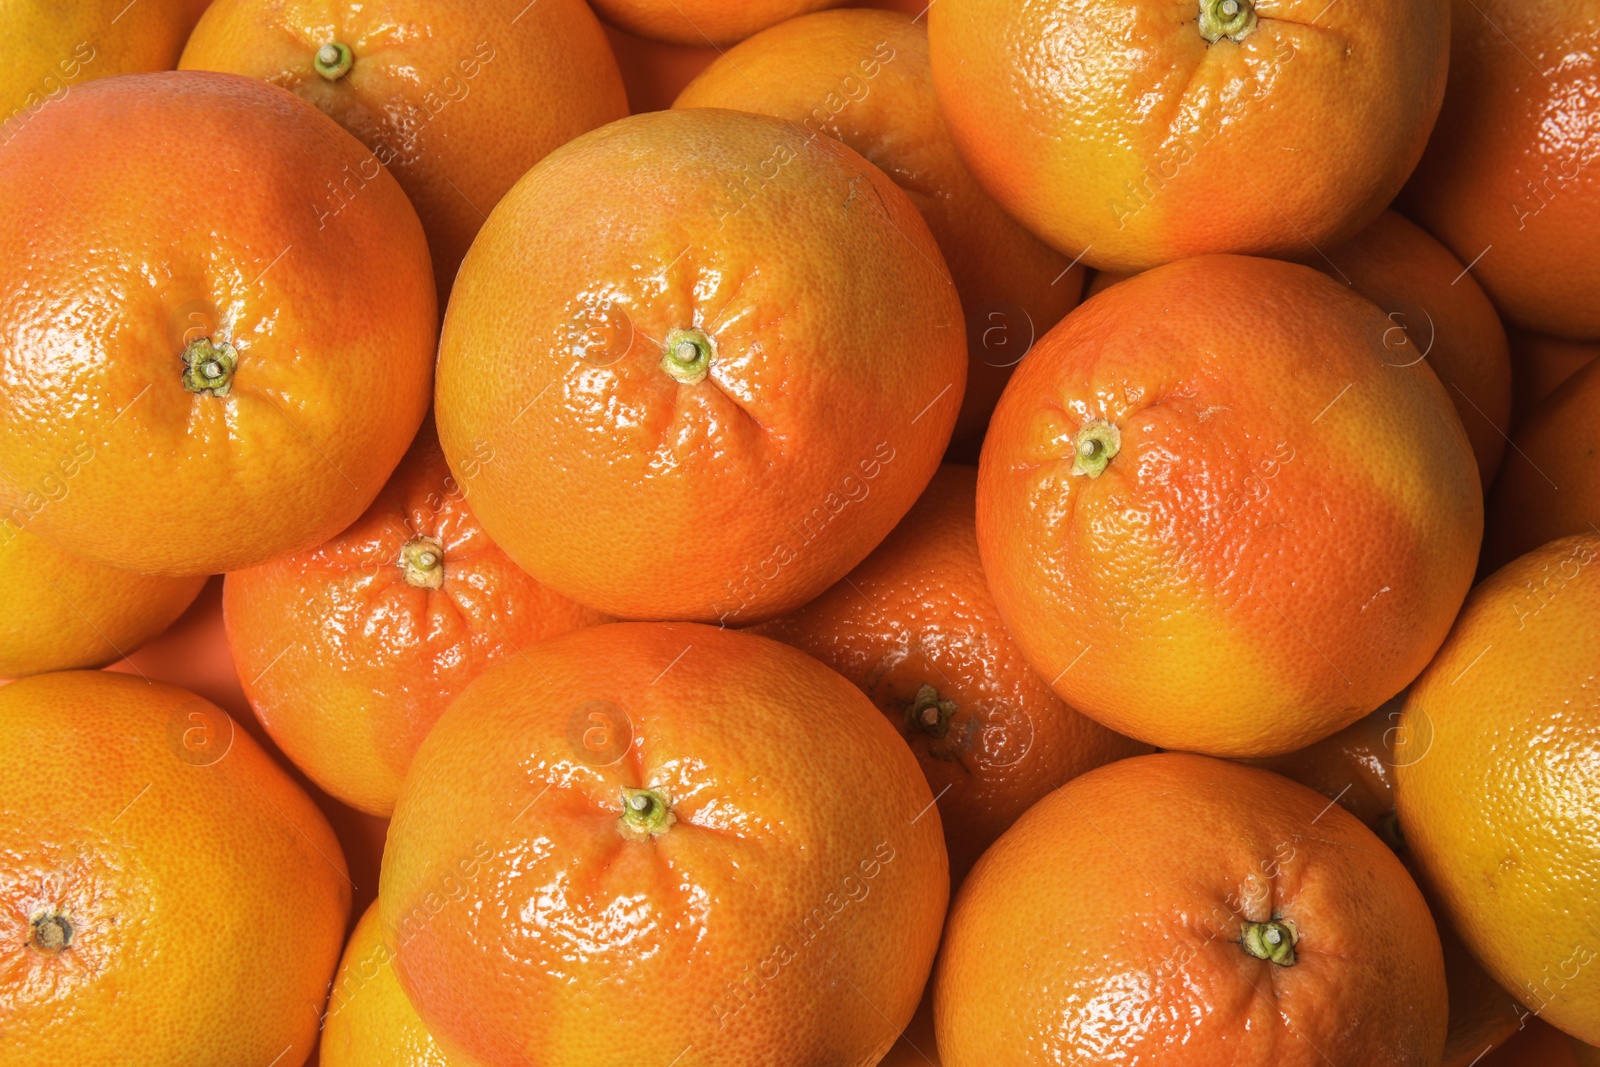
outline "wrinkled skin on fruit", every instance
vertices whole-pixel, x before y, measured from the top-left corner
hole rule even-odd
[[[692,624],[619,623],[580,630],[528,648],[481,676],[439,721],[419,752],[391,822],[380,893],[380,917],[401,985],[441,1047],[495,1067],[593,1062],[668,1063],[692,1047],[701,1062],[799,1067],[822,1063],[867,1067],[881,1058],[913,1015],[937,945],[949,889],[938,810],[913,756],[890,724],[851,683],[787,645],[756,636]]]

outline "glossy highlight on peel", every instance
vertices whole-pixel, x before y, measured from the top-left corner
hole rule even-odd
[[[954,140],[979,179],[1002,206],[1061,251],[1095,267],[1127,272],[1201,254],[1236,253],[1298,257],[1347,238],[1376,217],[1400,189],[1423,150],[1444,96],[1450,0],[1385,0],[1357,5],[1311,0],[1147,0],[1111,6],[1087,0],[940,0],[927,10],[935,86]]]
[[[1112,732],[1064,703],[1027,661],[1001,619],[985,580],[976,538],[974,507],[977,473],[971,466],[941,466],[922,498],[876,550],[840,582],[798,610],[753,629],[811,654],[859,686],[911,746],[938,801],[950,856],[952,883],[958,885],[979,856],[1024,812],[1054,788],[1095,766],[1149,751],[1149,747]]]
[[[1600,58],[1593,45],[1600,28],[1600,6],[1588,0],[1453,0],[1449,83],[1436,134],[1401,197],[1403,208],[1466,262],[1510,324],[1574,341],[1600,340],[1600,254],[1590,236],[1600,224],[1600,127],[1593,119],[1600,102]]]
[[[934,95],[925,20],[900,13],[847,8],[800,17],[775,26],[729,50],[681,92],[673,107],[721,107],[774,115],[800,124],[813,136],[832,136],[856,150],[896,181],[926,219],[950,269],[966,318],[968,358],[967,389],[953,435],[953,448],[975,450],[1007,379],[1032,345],[1078,302],[1084,270],[1011,219],[980,186],[955,149]]]
[[[443,330],[436,383],[436,414],[443,449],[485,529],[517,564],[555,591],[616,617],[752,624],[804,603],[857,564],[907,511],[938,465],[960,408],[966,369],[960,302],[929,229],[901,188],[853,150],[778,119],[714,108],[637,115],[573,140],[532,169],[496,209],[462,267]],[[469,476],[463,459],[484,447],[497,455]],[[503,358],[507,336],[520,337],[518,359]]]
[[[707,1061],[799,1066],[821,1062],[866,1066],[882,1057],[913,1013],[933,959],[949,889],[939,812],[915,760],[894,729],[853,685],[803,654],[766,638],[695,624],[618,623],[581,630],[528,648],[483,675],[448,709],[420,749],[391,823],[380,894],[382,924],[401,985],[442,1048],[490,1065],[615,1059],[667,1063],[691,1046]],[[673,993],[641,1000],[641,988]]]
[[[0,271],[32,280],[0,299],[0,323],[11,340],[0,354],[0,500],[29,512],[28,529],[77,555],[117,568],[182,577],[233,570],[318,543],[353,521],[375,496],[409,443],[426,410],[437,319],[432,277],[422,228],[399,186],[381,170],[337,222],[320,225],[309,200],[320,179],[369,157],[362,145],[314,108],[282,90],[233,75],[173,71],[92,81],[45,110],[0,149],[0,189],[11,208],[0,222]],[[198,165],[196,144],[210,157],[250,161],[249,167]]]
[[[1157,1063],[1167,1067],[1321,1067],[1331,1056],[1375,1067],[1438,1066],[1446,1032],[1446,981],[1438,938],[1424,899],[1398,859],[1351,815],[1312,790],[1265,771],[1195,755],[1164,753],[1120,761],[1076,778],[1031,809],[979,862],[952,907],[935,982],[935,1026],[944,1067],[1019,1067],[1039,1063],[1106,1062]]]
[[[621,76],[598,22],[583,0],[477,0],[452,7],[445,19],[436,5],[412,0],[326,4],[289,0],[213,0],[184,50],[181,68],[231,72],[254,77],[294,92],[328,114],[373,152],[370,164],[329,175],[314,191],[317,215],[331,220],[362,194],[379,165],[392,173],[416,209],[428,238],[442,308],[461,260],[488,213],[518,178],[544,155],[575,136],[628,114]]]
[[[320,786],[352,807],[383,817],[390,815],[412,756],[449,702],[488,667],[531,643],[606,618],[542,587],[508,560],[473,517],[466,488],[451,475],[429,425],[425,425],[383,492],[363,516],[342,533],[314,549],[227,576],[223,599],[230,649],[251,706],[273,739]]]
[[[1337,283],[1302,266],[1245,257],[1200,257],[1143,273],[1094,296],[1045,338],[1019,369],[995,414],[979,468],[978,542],[996,603],[1029,659],[1069,704],[1120,732],[1157,746],[1231,756],[1263,756],[1292,751],[1356,720],[1404,688],[1438,648],[1470,583],[1480,540],[1482,498],[1470,445],[1446,393],[1426,362],[1400,366],[1385,358],[1386,315]],[[1260,313],[1219,318],[1191,295],[1217,286],[1249,293]]]

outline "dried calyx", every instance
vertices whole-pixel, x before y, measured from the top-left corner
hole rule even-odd
[[[1199,32],[1208,42],[1215,43],[1225,38],[1235,42],[1241,41],[1256,29],[1257,21],[1253,0],[1200,0]]]
[[[66,916],[54,911],[37,916],[30,922],[28,943],[37,951],[47,955],[57,955],[71,947],[75,930]]]
[[[434,538],[420,537],[409,541],[401,550],[400,561],[406,582],[415,588],[437,589],[442,586],[444,578],[444,552],[441,543]]]
[[[229,394],[237,363],[237,351],[226,342],[217,342],[208,336],[189,343],[181,354],[185,369],[182,376],[183,388],[192,393],[224,397]]]
[[[908,731],[926,734],[935,738],[942,738],[948,733],[951,720],[958,709],[953,700],[941,699],[937,690],[932,685],[922,684],[906,710],[906,727]]]

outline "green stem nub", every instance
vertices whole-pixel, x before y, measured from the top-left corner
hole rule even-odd
[[[700,329],[677,329],[668,334],[660,364],[663,369],[677,381],[684,384],[695,384],[705,379],[709,372],[709,366],[715,354],[714,342]]]
[[[343,77],[353,66],[353,53],[349,47],[341,42],[334,41],[321,46],[316,53],[313,62],[314,67],[319,75],[330,81],[335,81]]]
[[[1280,919],[1265,923],[1244,922],[1240,945],[1248,954],[1256,958],[1267,960],[1279,966],[1290,967],[1296,963],[1294,947],[1299,938],[1294,922]]]
[[[406,583],[416,588],[437,589],[442,586],[445,572],[443,547],[438,540],[432,538],[420,537],[407,543],[401,550],[400,561]]]
[[[44,954],[54,956],[71,947],[74,931],[72,924],[65,916],[58,913],[46,913],[35,918],[31,923],[28,941],[33,948]]]
[[[659,790],[624,788],[621,792],[621,815],[618,821],[618,829],[624,837],[633,841],[644,841],[667,832],[676,819],[667,796]]]
[[[237,362],[237,351],[226,342],[216,343],[208,336],[189,343],[181,356],[186,368],[182,377],[182,384],[187,391],[197,394],[209,394],[215,397],[224,397],[229,394]]]
[[[1074,438],[1075,459],[1072,472],[1094,478],[1100,475],[1120,450],[1120,432],[1116,425],[1101,419],[1093,419],[1086,423]]]
[[[906,712],[906,727],[908,732],[918,732],[937,738],[944,738],[949,730],[951,720],[958,709],[954,702],[946,699],[940,699],[938,691],[930,684],[922,684]]]
[[[1238,43],[1255,30],[1258,23],[1253,0],[1200,0],[1199,32],[1206,41],[1213,43],[1225,38]]]

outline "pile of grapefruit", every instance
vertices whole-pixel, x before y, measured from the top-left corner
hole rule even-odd
[[[0,21],[0,739],[0,1067],[1093,1067],[1547,1067],[1600,1063],[1600,265],[1600,0],[479,0],[13,0]]]

